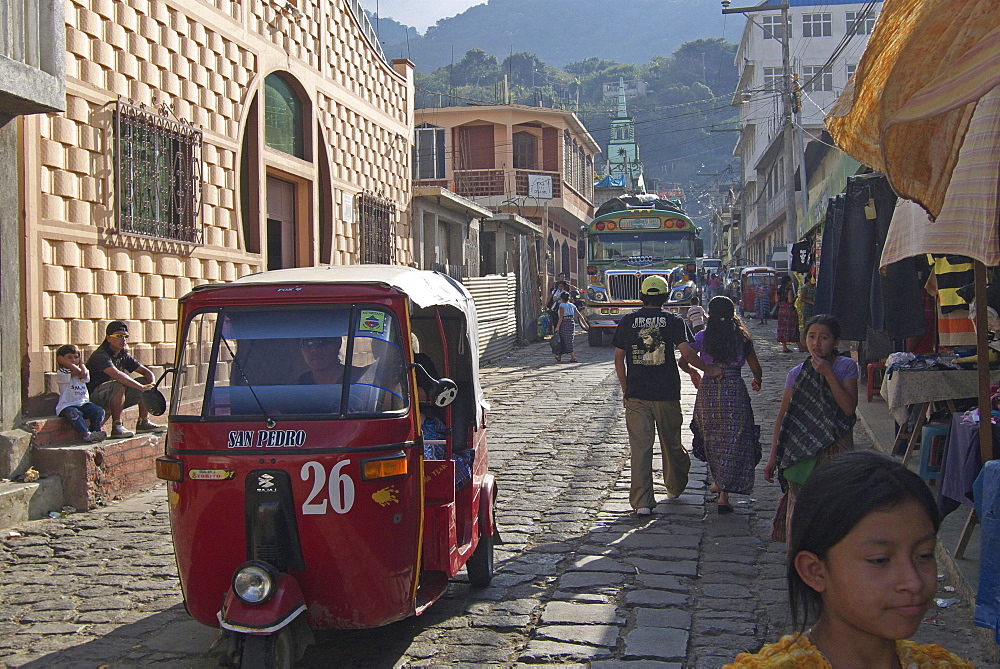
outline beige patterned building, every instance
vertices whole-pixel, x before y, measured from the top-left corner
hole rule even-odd
[[[24,291],[27,413],[47,413],[55,348],[68,342],[83,346],[87,355],[103,339],[105,324],[116,318],[130,323],[133,354],[146,365],[160,367],[173,362],[179,298],[195,286],[273,268],[366,261],[412,263],[409,220],[413,84],[411,62],[385,59],[358,0],[66,0],[66,112],[23,118],[21,181],[25,236]]]

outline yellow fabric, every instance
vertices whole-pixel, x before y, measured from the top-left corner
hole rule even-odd
[[[940,214],[955,165],[978,99],[1000,84],[1000,4],[994,0],[885,0],[880,16],[856,72],[825,121],[837,145],[855,159],[885,173],[897,193],[922,205],[934,216]]]
[[[806,637],[798,635],[787,635],[775,643],[766,645],[757,653],[740,653],[732,663],[722,669],[832,669],[831,665],[817,648]],[[973,664],[959,658],[937,644],[921,645],[904,640],[896,642],[896,651],[902,667],[906,669],[973,669]]]

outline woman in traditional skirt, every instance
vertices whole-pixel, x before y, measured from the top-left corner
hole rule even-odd
[[[795,299],[795,292],[792,286],[792,277],[785,275],[782,280],[777,292],[778,306],[778,322],[776,338],[782,345],[782,353],[788,353],[792,352],[788,345],[789,341],[798,344],[799,338],[798,315],[794,305]]]
[[[755,422],[749,395],[741,374],[742,365],[747,364],[753,375],[751,387],[758,392],[761,386],[762,372],[750,335],[735,312],[734,304],[727,296],[717,296],[710,301],[707,328],[696,334],[692,347],[707,367],[697,393],[691,426],[693,434],[693,453],[695,457],[708,463],[714,482],[711,490],[720,494],[717,501],[719,514],[732,513],[729,494],[749,494],[753,491],[755,465],[761,460],[760,428]]]
[[[777,541],[787,541],[798,492],[814,466],[853,448],[853,429],[856,419],[858,376],[858,365],[852,358],[840,355],[837,350],[841,332],[839,321],[831,315],[816,315],[805,324],[805,338],[810,355],[806,361],[790,370],[787,376],[781,404],[775,421],[770,454],[763,473],[766,481],[772,482],[778,472],[784,495],[779,499],[770,537]]]
[[[577,362],[574,352],[574,344],[573,340],[574,328],[574,323],[577,311],[575,306],[570,300],[570,296],[569,292],[563,291],[559,297],[559,301],[558,309],[559,317],[556,326],[556,331],[560,334],[561,346],[559,354],[554,355],[557,361],[562,361],[562,355],[567,353],[571,356],[569,362]]]
[[[761,325],[765,325],[771,311],[770,286],[762,279],[758,279],[759,282],[755,289],[754,309],[756,317]]]

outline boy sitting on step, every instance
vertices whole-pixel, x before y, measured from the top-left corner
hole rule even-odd
[[[89,370],[81,363],[81,354],[78,348],[72,345],[62,345],[56,352],[57,367],[56,376],[59,389],[59,398],[55,411],[61,417],[69,421],[87,443],[101,442],[107,435],[100,428],[104,420],[105,412],[101,407],[91,402],[86,384],[90,379]]]

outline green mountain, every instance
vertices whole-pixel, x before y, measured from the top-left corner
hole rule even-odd
[[[559,66],[593,57],[627,63],[645,63],[657,56],[668,56],[684,43],[703,38],[720,38],[737,39],[744,21],[724,17],[718,0],[574,0],[490,0],[487,4],[474,6],[459,15],[441,20],[422,35],[388,17],[373,21],[386,54],[389,58],[408,57],[421,72],[429,72],[458,60],[470,49],[480,49],[501,59],[517,52],[531,52],[548,64]]]

